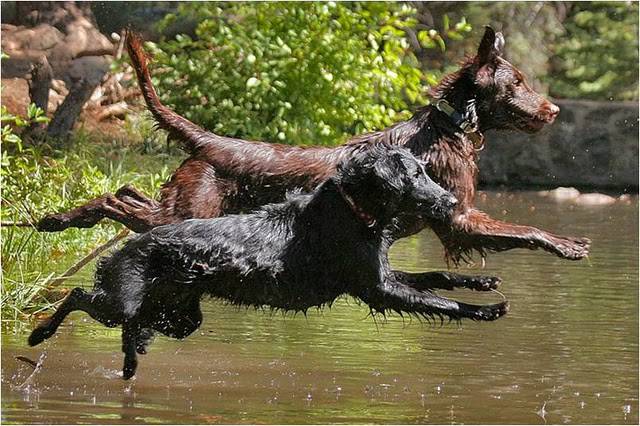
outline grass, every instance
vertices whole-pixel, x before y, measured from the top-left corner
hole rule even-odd
[[[145,193],[154,196],[184,156],[175,148],[168,152],[165,140],[154,132],[147,117],[137,115],[127,120],[118,135],[92,134],[80,128],[62,147],[43,146],[19,148],[3,141],[2,164],[2,191],[0,216],[3,221],[32,223],[47,213],[66,210],[108,192],[112,192],[128,182]],[[59,233],[39,233],[32,227],[3,226],[0,231],[2,263],[1,317],[3,324],[16,326],[50,307],[65,294],[65,288],[51,288],[48,283],[89,252],[115,235],[122,226],[108,220],[91,229],[69,229]],[[92,270],[92,265],[87,265],[84,273],[65,282],[62,286],[74,286],[82,282],[90,283],[85,273]]]

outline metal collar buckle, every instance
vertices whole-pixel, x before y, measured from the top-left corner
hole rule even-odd
[[[435,105],[438,110],[444,113],[453,120],[453,124],[459,128],[468,138],[472,143],[475,150],[480,151],[484,148],[484,137],[478,130],[476,125],[467,119],[457,111],[444,99],[440,99],[436,101]]]

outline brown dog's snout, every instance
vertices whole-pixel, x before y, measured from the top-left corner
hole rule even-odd
[[[548,123],[552,123],[558,115],[561,109],[556,105],[546,100],[542,105],[539,111],[540,116]]]

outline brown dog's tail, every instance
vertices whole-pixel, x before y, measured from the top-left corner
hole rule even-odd
[[[160,128],[168,131],[171,137],[178,140],[183,144],[183,148],[189,152],[193,153],[201,148],[205,139],[210,133],[183,117],[179,115],[161,103],[153,86],[147,64],[147,56],[142,46],[143,42],[139,35],[130,30],[126,30],[126,47],[136,74],[140,88],[149,110],[151,111]]]

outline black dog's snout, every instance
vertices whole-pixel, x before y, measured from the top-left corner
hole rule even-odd
[[[458,200],[454,195],[449,194],[447,195],[441,196],[436,204],[435,209],[438,214],[443,217],[447,217],[451,216],[454,212],[455,208],[458,204]]]
[[[443,203],[444,207],[445,207],[452,210],[457,206],[458,202],[457,198],[455,196],[451,195],[450,195],[446,197]]]

